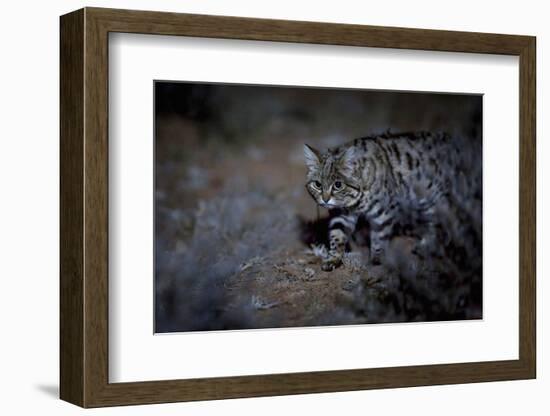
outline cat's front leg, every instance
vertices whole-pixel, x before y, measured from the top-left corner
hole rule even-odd
[[[386,249],[388,242],[392,235],[394,223],[393,219],[383,219],[383,221],[377,221],[375,220],[371,222],[371,231],[370,238],[371,236],[370,249],[370,260],[372,264],[377,265],[381,264],[383,262]]]
[[[330,220],[329,225],[329,249],[327,258],[324,259],[322,265],[322,270],[327,271],[331,271],[341,265],[348,240],[355,229],[357,221],[357,217],[353,215],[337,215]]]
[[[381,264],[384,256],[386,242],[382,235],[376,232],[371,233],[370,254],[370,260],[372,264],[377,265]]]

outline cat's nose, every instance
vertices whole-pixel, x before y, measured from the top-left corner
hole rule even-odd
[[[330,194],[328,193],[323,193],[322,198],[323,202],[328,203],[328,202],[330,199]]]

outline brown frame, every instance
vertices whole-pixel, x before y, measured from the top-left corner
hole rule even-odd
[[[536,378],[535,235],[536,214],[535,173],[535,64],[536,42],[535,37],[322,23],[92,8],[86,8],[61,16],[60,59],[61,70],[60,111],[61,148],[60,337],[60,395],[63,400],[85,407],[91,407],[339,391]],[[108,383],[108,54],[108,32],[119,32],[375,47],[512,55],[519,56],[520,68],[520,186],[519,359],[515,360],[281,374],[126,383]]]

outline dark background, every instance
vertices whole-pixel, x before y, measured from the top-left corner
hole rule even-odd
[[[464,159],[474,166],[466,173],[481,176],[482,96],[473,95],[210,84],[155,82],[155,331],[159,332],[369,323],[467,319],[482,318],[481,247],[468,247],[474,256],[465,257],[459,242],[454,242],[446,257],[419,264],[407,248],[407,241],[396,239],[388,262],[381,266],[369,265],[365,243],[369,230],[358,231],[344,266],[331,273],[321,271],[319,255],[326,232],[326,213],[322,209],[318,219],[316,206],[304,189],[305,170],[302,147],[305,142],[321,149],[374,133],[424,130],[434,132],[444,131],[461,141]],[[481,199],[476,215],[481,219]]]

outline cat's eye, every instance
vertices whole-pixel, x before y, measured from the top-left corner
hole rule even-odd
[[[312,183],[313,187],[317,189],[321,189],[322,184],[318,181],[313,181]]]
[[[337,190],[341,190],[343,187],[343,183],[340,181],[335,181],[333,185],[334,189]]]

